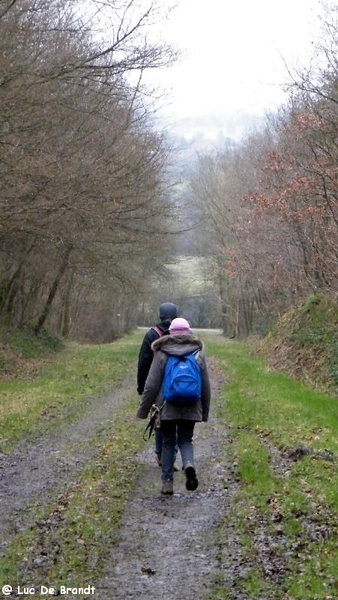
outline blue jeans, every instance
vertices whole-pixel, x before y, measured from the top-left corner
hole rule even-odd
[[[162,455],[163,439],[162,430],[156,430],[155,428],[155,453],[160,457],[158,458],[162,459]],[[177,454],[178,450],[178,446],[176,442],[175,445],[175,461],[176,459]]]
[[[162,420],[161,425],[161,429],[163,438],[162,445],[162,480],[164,481],[173,480],[174,470],[174,464],[176,456],[175,450],[176,442],[181,452],[183,465],[183,469],[189,461],[192,465],[194,461],[193,446],[193,437],[195,421],[185,420]]]
[[[162,438],[163,438],[161,430],[156,430],[155,428],[155,452],[161,459],[162,451]]]

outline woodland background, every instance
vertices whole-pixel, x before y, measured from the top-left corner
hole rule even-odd
[[[109,342],[135,326],[152,324],[160,301],[172,300],[194,327],[222,327],[226,336],[239,337],[265,333],[280,316],[312,294],[324,294],[335,302],[338,290],[338,7],[323,6],[322,37],[314,42],[314,59],[309,67],[290,74],[288,101],[274,114],[266,115],[265,121],[238,143],[226,139],[218,150],[191,155],[182,141],[159,129],[156,119],[157,93],[142,82],[146,70],[165,67],[178,59],[174,48],[150,37],[151,27],[165,16],[165,8],[156,2],[102,2],[90,0],[84,4],[68,0],[0,0],[0,316],[4,326],[34,329],[38,335],[46,329],[60,336],[84,341]]]

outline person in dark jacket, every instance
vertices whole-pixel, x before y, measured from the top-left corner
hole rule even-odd
[[[195,490],[199,486],[194,463],[193,444],[194,423],[208,420],[210,401],[210,384],[203,343],[191,330],[188,322],[182,318],[176,318],[171,322],[168,335],[163,336],[153,342],[152,347],[155,353],[145,385],[140,406],[137,412],[137,418],[146,419],[151,407],[154,403],[161,409],[161,427],[163,438],[162,461],[162,494],[173,494],[173,482],[176,438],[182,457],[183,467],[186,477],[186,490]],[[184,356],[193,352],[196,353],[196,359],[200,368],[202,384],[201,399],[193,403],[170,403],[164,401],[162,387],[166,364],[169,356]]]
[[[139,395],[142,396],[144,389],[146,380],[153,360],[154,352],[152,348],[152,343],[165,334],[169,334],[169,327],[173,319],[177,317],[177,309],[176,305],[170,302],[165,302],[160,305],[159,310],[159,322],[148,330],[145,335],[139,352],[137,374],[137,390]],[[162,454],[162,431],[155,429],[155,453],[157,462],[160,467],[162,466],[161,456]]]

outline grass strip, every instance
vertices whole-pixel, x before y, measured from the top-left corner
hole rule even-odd
[[[135,372],[137,352],[140,342],[140,334],[133,334],[111,344],[101,345],[87,345],[71,344],[51,362],[43,362],[33,379],[20,378],[0,381],[0,450],[5,451],[17,440],[45,432],[50,426],[54,428],[78,417],[86,408],[85,400],[105,393],[114,385],[118,385],[129,372]]]
[[[210,596],[211,600],[236,598],[239,590],[251,599],[330,600],[337,597],[338,585],[338,535],[337,524],[338,494],[337,461],[337,431],[338,419],[337,402],[329,397],[311,390],[301,383],[269,370],[263,359],[251,355],[247,345],[216,340],[207,340],[207,353],[217,358],[218,364],[228,379],[218,417],[231,426],[231,443],[227,459],[235,480],[229,513],[217,534],[220,551],[220,570],[224,564],[223,576],[218,576],[214,591]],[[229,555],[235,552],[234,561],[241,566],[233,578],[229,569]],[[306,452],[296,452],[294,460],[283,461],[285,449],[298,450],[306,448]],[[233,546],[228,542],[229,530],[235,533],[237,541]]]

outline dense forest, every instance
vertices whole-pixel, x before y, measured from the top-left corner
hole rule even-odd
[[[0,195],[1,211],[0,234],[0,308],[3,320],[11,326],[32,326],[37,333],[47,327],[64,336],[70,335],[90,339],[112,339],[133,322],[137,299],[148,293],[152,277],[156,278],[168,260],[170,232],[174,231],[173,209],[167,183],[168,149],[161,134],[153,127],[151,104],[142,85],[145,70],[169,65],[175,58],[174,50],[164,44],[148,42],[148,28],[162,17],[154,1],[141,10],[138,2],[87,2],[84,15],[84,3],[71,0],[2,0],[0,6]]]
[[[37,333],[46,328],[61,336],[91,341],[110,341],[136,324],[152,319],[159,301],[174,300],[194,326],[222,326],[225,334],[233,337],[266,332],[272,322],[289,308],[297,305],[310,293],[322,292],[334,298],[337,294],[338,220],[337,136],[338,122],[338,42],[337,7],[328,7],[323,11],[322,36],[314,45],[314,58],[309,68],[290,72],[289,99],[276,114],[267,115],[264,124],[238,143],[226,141],[218,152],[200,153],[189,168],[181,169],[179,153],[169,136],[155,126],[153,99],[156,95],[143,83],[146,70],[168,66],[178,59],[174,49],[148,34],[166,13],[156,2],[140,3],[135,0],[103,3],[93,0],[84,3],[70,0],[2,0],[0,4],[0,310],[3,323],[12,327],[30,327]],[[201,259],[201,277],[205,283],[197,289],[182,288],[176,273],[169,267],[184,255]]]

